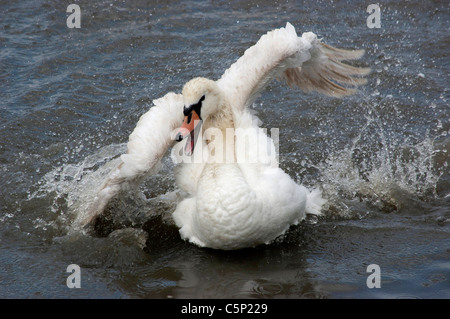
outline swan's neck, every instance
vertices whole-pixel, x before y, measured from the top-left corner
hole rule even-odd
[[[209,152],[214,156],[217,163],[221,163],[229,162],[230,159],[235,160],[235,153],[234,143],[235,145],[234,132],[235,126],[233,117],[233,113],[229,103],[223,98],[221,105],[217,112],[208,118],[208,122],[204,123],[203,132]]]
[[[230,106],[226,102],[222,102],[220,107],[219,107],[217,112],[210,116],[204,125],[204,130],[206,130],[210,128],[216,128],[221,130],[225,130],[227,128],[234,128],[234,124],[232,111]]]

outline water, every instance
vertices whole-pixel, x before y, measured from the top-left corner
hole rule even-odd
[[[21,1],[0,3],[0,136],[0,298],[397,298],[450,298],[450,222],[448,153],[450,148],[449,67],[448,53],[449,9],[447,1],[384,1],[381,5],[381,29],[368,29],[366,6],[358,2],[231,1],[227,2],[79,1],[82,17],[80,30],[66,27],[66,5],[56,1]],[[328,202],[323,216],[304,221],[270,245],[233,252],[202,249],[182,241],[169,219],[177,196],[170,159],[165,157],[161,172],[143,183],[137,191],[114,200],[98,227],[96,237],[72,232],[71,224],[119,155],[125,151],[127,139],[138,119],[151,105],[151,101],[170,91],[179,92],[183,84],[196,75],[215,79],[264,33],[289,21],[301,32],[314,31],[327,43],[341,48],[366,48],[366,56],[355,64],[373,68],[368,84],[355,96],[340,101],[314,94],[306,95],[273,82],[254,106],[266,128],[280,128],[280,159],[282,168],[300,183],[310,187],[321,187]],[[81,266],[81,289],[69,289],[66,285],[68,264]],[[367,289],[367,265],[379,264],[381,272],[381,288]]]

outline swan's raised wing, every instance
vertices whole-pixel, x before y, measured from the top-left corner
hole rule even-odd
[[[134,131],[130,134],[127,146],[127,153],[122,155],[119,163],[111,172],[97,194],[90,208],[87,212],[80,212],[75,222],[75,226],[84,227],[91,224],[95,219],[99,215],[103,212],[109,201],[120,192],[124,185],[128,185],[132,183],[136,184],[140,182],[142,178],[156,173],[160,167],[160,162],[167,150],[174,142],[172,134],[175,129],[180,127],[183,121],[183,99],[181,94],[169,93],[163,97],[153,101],[154,105],[150,110],[141,116]]]
[[[315,34],[311,32],[304,33],[302,37],[298,37],[294,28],[291,24],[287,23],[286,27],[274,30],[267,33],[253,46],[246,50],[243,56],[229,68],[217,82],[230,99],[231,104],[237,107],[244,108],[253,104],[259,94],[269,81],[275,78],[280,79],[285,79],[289,86],[297,86],[305,92],[315,91],[333,97],[341,97],[355,93],[355,88],[366,83],[365,79],[360,77],[369,74],[370,69],[354,67],[340,61],[358,59],[364,54],[364,50],[349,51],[334,48],[320,42]]]

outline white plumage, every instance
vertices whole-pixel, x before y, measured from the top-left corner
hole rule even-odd
[[[154,101],[154,106],[141,117],[129,140],[127,154],[122,155],[121,162],[106,180],[87,214],[78,216],[77,224],[90,226],[97,216],[102,213],[108,202],[129,182],[135,183],[157,171],[160,161],[176,139],[186,141],[173,149],[174,160],[186,162],[186,158],[195,159],[194,163],[180,163],[175,170],[177,184],[189,195],[178,204],[172,218],[180,229],[181,237],[199,246],[220,249],[237,249],[269,243],[282,234],[292,225],[302,220],[306,213],[319,214],[324,201],[317,190],[311,192],[295,182],[279,168],[274,143],[258,125],[258,121],[248,109],[271,79],[284,79],[291,86],[297,86],[306,92],[316,91],[334,97],[340,97],[354,93],[355,89],[341,86],[337,82],[356,87],[366,82],[359,76],[367,75],[370,69],[352,67],[339,61],[360,58],[364,51],[349,51],[336,49],[321,43],[313,33],[309,32],[298,37],[293,26],[288,23],[285,27],[268,32],[216,81],[200,78],[193,79],[184,86],[182,94],[169,93],[163,97]],[[246,135],[227,135],[230,129],[235,132],[239,130],[250,133]],[[180,145],[193,154],[179,156]],[[201,119],[200,125],[194,127],[194,119]],[[249,136],[253,139],[251,143],[244,143]],[[197,143],[197,132],[202,133]]]

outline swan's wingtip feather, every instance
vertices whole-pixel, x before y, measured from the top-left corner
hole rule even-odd
[[[321,42],[321,49],[328,57],[339,61],[344,60],[355,60],[360,59],[365,53],[365,49],[351,50],[340,49]]]

